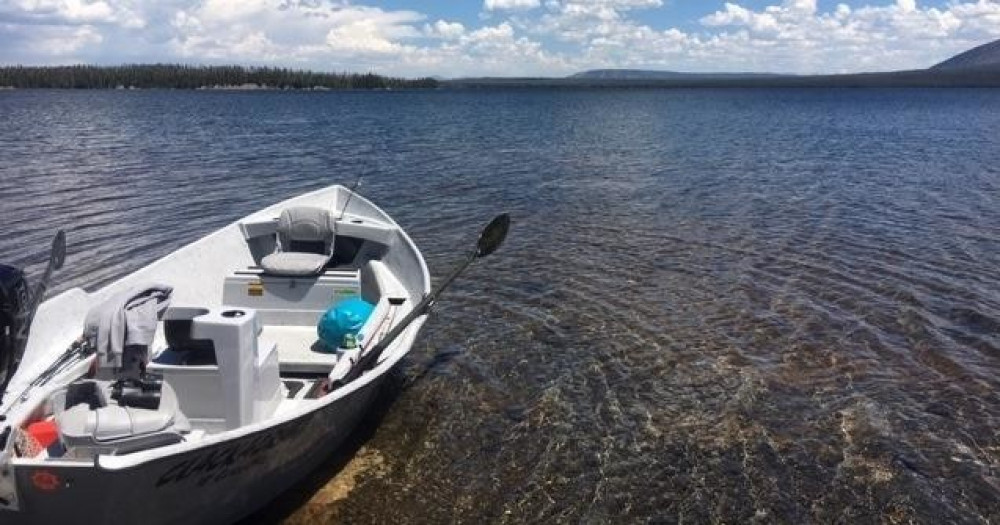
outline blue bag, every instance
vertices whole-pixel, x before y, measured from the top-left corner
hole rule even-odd
[[[317,328],[319,339],[328,351],[334,351],[342,345],[345,336],[349,334],[356,335],[374,310],[374,305],[358,297],[352,297],[340,301],[327,310],[320,318]]]

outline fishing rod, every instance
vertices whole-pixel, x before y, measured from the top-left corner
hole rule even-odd
[[[354,195],[359,187],[364,176],[363,172],[358,177],[354,183],[349,190],[349,193],[341,209],[340,216],[335,220],[340,221],[345,217],[346,210],[351,199]]]

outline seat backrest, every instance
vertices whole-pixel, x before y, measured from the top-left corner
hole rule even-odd
[[[277,228],[278,240],[278,249],[283,252],[303,252],[327,255],[332,254],[335,229],[333,218],[327,210],[314,207],[293,207],[283,210],[280,216]]]

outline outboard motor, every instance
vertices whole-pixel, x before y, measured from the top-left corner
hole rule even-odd
[[[0,395],[13,375],[16,364],[24,350],[24,340],[18,340],[17,335],[23,329],[22,324],[32,322],[27,318],[30,294],[27,280],[22,270],[10,266],[0,265]]]

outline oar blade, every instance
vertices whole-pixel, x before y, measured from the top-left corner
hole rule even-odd
[[[61,228],[53,239],[50,259],[50,263],[53,269],[60,269],[64,264],[66,253],[66,238],[65,233]]]
[[[494,218],[486,227],[483,231],[477,244],[477,248],[476,257],[484,257],[490,255],[498,249],[505,239],[509,229],[510,223],[510,217],[508,213],[503,213]]]

